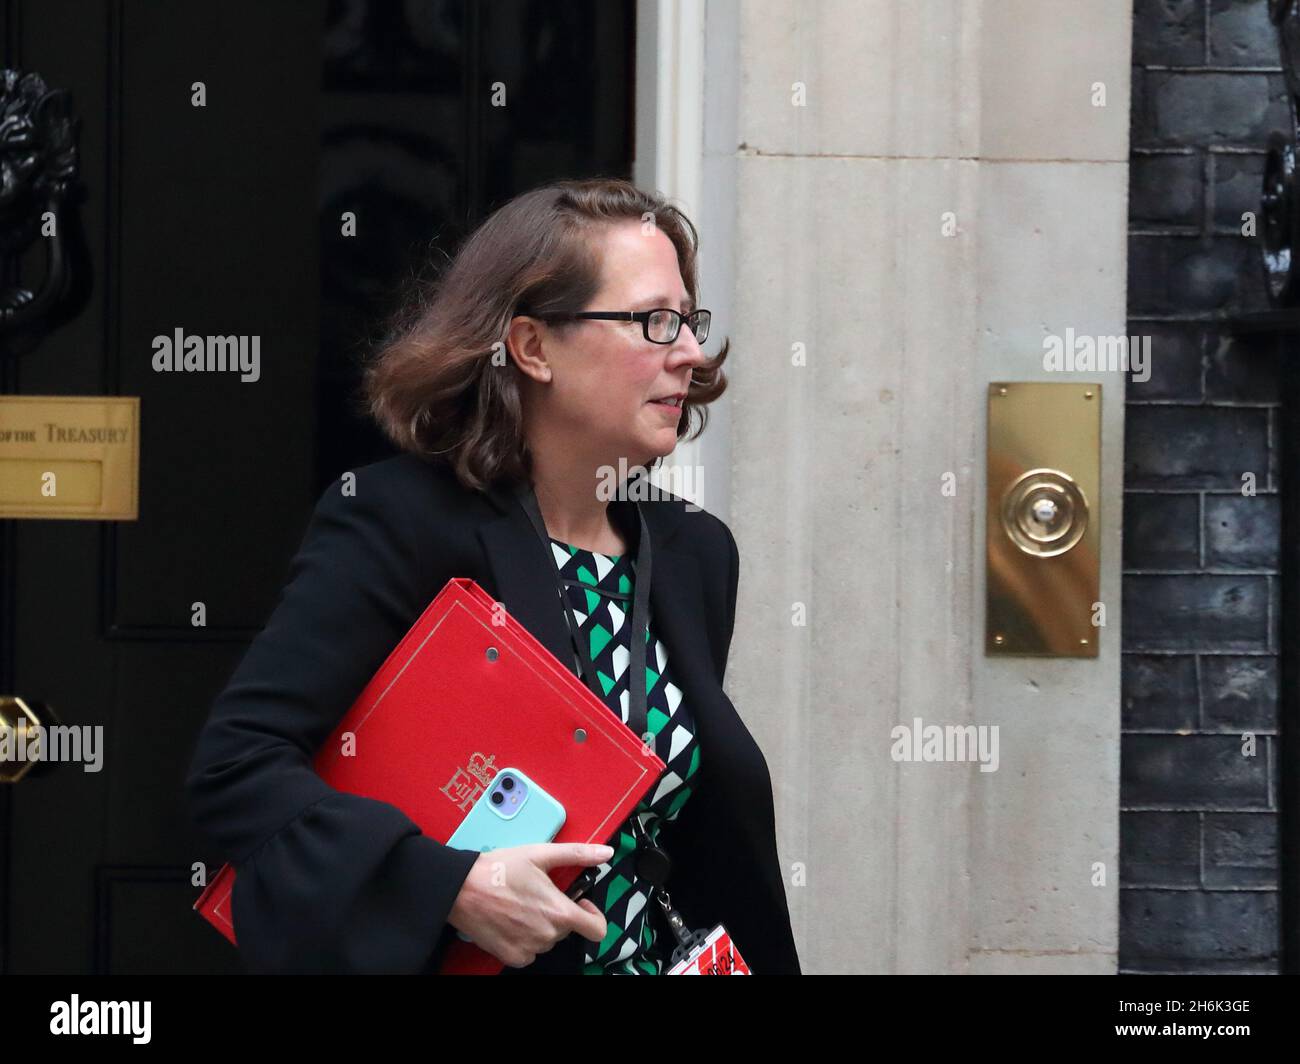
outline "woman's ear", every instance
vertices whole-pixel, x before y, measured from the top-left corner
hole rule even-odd
[[[537,320],[526,316],[516,316],[511,321],[505,340],[506,347],[519,370],[534,381],[545,382],[551,380],[552,370],[543,350],[542,337],[544,324]]]

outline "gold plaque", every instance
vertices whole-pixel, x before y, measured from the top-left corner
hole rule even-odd
[[[0,395],[0,518],[136,520],[138,516],[139,397],[27,396]]]
[[[1023,382],[995,382],[989,387],[988,410],[986,526],[986,653],[993,655],[1028,655],[1096,657],[1106,611],[1099,599],[1101,388],[1099,384]]]

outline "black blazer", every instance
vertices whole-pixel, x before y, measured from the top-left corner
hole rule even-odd
[[[452,576],[473,578],[575,673],[574,656],[551,570],[554,564],[519,503],[503,490],[480,493],[465,489],[445,467],[403,454],[359,469],[352,496],[336,481],[320,497],[278,604],[216,700],[196,744],[186,784],[192,820],[237,871],[232,911],[241,953],[249,972],[435,972],[453,931],[446,918],[477,853],[449,848],[425,835],[394,805],[333,790],[312,771],[313,756],[374,673],[438,591]],[[652,543],[651,621],[694,717],[702,755],[700,779],[676,821],[663,823],[659,838],[675,861],[667,889],[692,928],[725,924],[755,974],[800,973],[776,846],[771,779],[764,757],[722,688],[734,622],[739,565],[735,541],[725,523],[675,496],[640,502]],[[505,967],[504,974],[579,973],[587,940],[574,932],[523,969]],[[636,529],[634,503],[615,501],[613,516],[625,528]]]

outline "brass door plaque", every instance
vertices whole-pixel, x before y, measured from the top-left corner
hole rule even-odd
[[[138,512],[139,428],[139,397],[25,396],[0,395],[0,518],[137,520]]]
[[[989,386],[988,407],[986,528],[986,654],[1096,657],[1104,612],[1099,601],[1100,384],[995,381]]]

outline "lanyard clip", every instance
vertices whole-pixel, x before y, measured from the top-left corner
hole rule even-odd
[[[675,966],[705,944],[709,933],[703,930],[691,931],[687,928],[680,913],[672,907],[667,891],[655,890],[656,898],[667,920],[670,929],[677,943],[669,962],[669,967]]]

